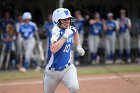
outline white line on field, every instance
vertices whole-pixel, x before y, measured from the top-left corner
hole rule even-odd
[[[28,81],[22,82],[24,81],[19,82],[18,80],[18,82],[4,83],[0,84],[0,87],[6,86],[10,86],[23,85],[37,84],[41,84],[44,82],[40,80],[36,80],[38,81]],[[120,78],[122,77],[116,76],[108,76],[104,77],[106,76],[102,77],[96,77],[92,76],[94,77],[87,77],[79,78],[79,81],[83,81],[96,80],[108,80]],[[140,75],[123,75],[123,78],[139,78],[140,76]]]

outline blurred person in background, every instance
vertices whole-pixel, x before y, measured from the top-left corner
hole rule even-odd
[[[92,64],[99,64],[99,60],[97,58],[97,54],[99,46],[100,41],[100,37],[102,33],[103,30],[105,29],[103,23],[101,21],[100,17],[100,13],[98,12],[96,12],[94,16],[94,19],[90,19],[89,23],[90,25],[90,30],[88,40],[89,38],[89,44],[88,42],[89,46],[89,49],[91,57]]]
[[[10,12],[9,11],[5,11],[4,14],[4,18],[2,18],[0,23],[0,27],[1,35],[0,33],[1,36],[2,44],[1,48],[4,48],[1,50],[1,54],[0,61],[4,61],[4,59],[3,59],[5,55],[5,51],[4,53],[2,52],[7,50],[9,53],[7,54],[11,55],[13,53],[15,53],[13,51],[16,51],[13,49],[14,47],[13,48],[14,44],[14,40],[12,40],[16,37],[13,35],[9,34],[9,32],[12,33],[10,32],[14,32],[15,28],[15,23],[11,16]],[[10,57],[7,56],[7,60],[9,60]],[[17,63],[15,62],[13,61],[13,63]],[[12,53],[11,53],[11,49],[12,51]],[[8,63],[8,62],[9,61],[5,62]],[[8,64],[7,65],[8,67]]]
[[[136,28],[136,29],[138,37],[137,36],[138,39],[137,43],[138,41],[138,58],[136,58],[136,62],[140,63],[140,18],[138,18],[136,22],[136,26],[135,24]]]
[[[15,28],[15,23],[11,16],[10,12],[8,11],[7,10],[4,14],[4,18],[2,19],[0,24],[2,25],[0,26],[2,30],[2,31],[6,32],[6,28],[7,24],[10,24],[14,26]]]
[[[20,68],[21,65],[22,67],[23,59],[23,39],[21,35],[17,35],[17,41],[16,39],[17,49],[17,60]],[[16,24],[16,30],[18,34],[19,32],[20,25],[22,24],[23,21],[22,16],[22,15],[18,16],[18,22]]]
[[[2,19],[0,15],[0,50],[1,52],[2,43],[1,39],[2,29]]]
[[[124,49],[126,49],[126,59],[127,63],[130,63],[131,61],[131,52],[130,43],[131,39],[130,34],[130,29],[132,28],[131,21],[127,16],[126,18],[126,10],[122,9],[120,11],[120,18],[118,18],[118,21],[117,19],[119,25],[119,29],[118,33],[119,37],[119,60],[117,60],[118,63],[122,63],[123,61]]]
[[[46,43],[45,55],[45,59],[46,57],[48,63],[49,58],[48,60],[48,53],[51,53],[49,52],[48,52],[48,48],[49,44],[48,46],[49,42],[48,37],[52,36],[51,35],[52,29],[54,25],[52,19],[52,13],[49,13],[47,17],[47,19],[44,25],[44,31],[45,29],[47,39],[45,40],[47,40],[46,42],[47,44]],[[52,54],[49,54],[49,56],[50,55]],[[44,65],[46,65],[45,63]]]
[[[2,46],[4,48],[2,48],[0,60],[6,63],[4,63],[5,65],[5,69],[7,69],[9,67],[13,69],[17,68],[16,67],[16,54],[15,56],[16,52],[15,54],[16,50],[15,47],[16,33],[15,27],[11,24],[7,24],[6,27],[5,31],[4,32],[3,31],[1,35],[2,43],[3,43]],[[5,57],[5,53],[6,55],[6,61],[4,61]]]
[[[105,24],[106,28],[104,33],[105,35],[105,46],[106,54],[105,52],[106,57],[105,55],[106,59],[105,57],[106,62],[104,63],[109,64],[113,64],[114,57],[115,53],[116,39],[116,32],[118,31],[118,27],[116,22],[113,18],[113,13],[109,12],[107,15],[107,19],[108,18],[105,22],[106,26]]]
[[[23,72],[27,72],[27,70],[29,67],[31,60],[32,58],[32,61],[35,65],[36,66],[35,71],[40,71],[41,68],[40,67],[38,62],[36,62],[34,53],[33,53],[36,43],[35,36],[38,42],[39,40],[38,32],[38,28],[37,25],[33,22],[31,21],[32,17],[31,13],[29,12],[25,12],[22,17],[22,18],[24,22],[23,23],[22,22],[20,26],[18,35],[19,35],[24,39],[23,42],[25,52],[24,56],[25,54],[25,58],[24,62],[23,67],[19,68],[19,71]]]
[[[84,39],[84,19],[81,13],[81,11],[77,10],[79,11],[75,11],[74,16],[75,16],[74,23],[75,28],[77,29],[79,34],[80,39],[80,43],[82,46]],[[80,57],[76,52],[75,57],[75,65],[78,65],[76,66],[80,65]]]

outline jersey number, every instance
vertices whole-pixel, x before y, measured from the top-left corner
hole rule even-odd
[[[63,52],[69,52],[70,48],[70,44],[67,44],[64,49]]]

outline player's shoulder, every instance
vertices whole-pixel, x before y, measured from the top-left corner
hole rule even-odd
[[[77,29],[73,26],[70,26],[70,29]]]
[[[115,20],[112,20],[113,23],[117,23],[119,21]]]
[[[130,18],[126,17],[125,19],[129,21],[130,21]]]
[[[31,21],[28,23],[33,26],[36,26],[36,23]]]
[[[61,29],[59,27],[55,25],[52,29],[52,31],[59,31]]]
[[[25,24],[23,21],[21,24],[20,22],[20,26],[24,26]]]
[[[59,27],[55,25],[52,29],[52,34],[59,34],[60,32],[60,28]]]

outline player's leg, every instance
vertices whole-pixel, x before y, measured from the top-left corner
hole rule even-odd
[[[64,75],[62,79],[62,80],[67,87],[69,88],[70,92],[71,93],[78,93],[79,87],[78,79],[77,75],[77,71],[76,67],[72,64],[64,71],[63,75],[64,73]]]
[[[20,67],[21,67],[23,63],[23,38],[20,36],[18,36],[17,39],[17,57],[16,57],[18,64],[17,62],[19,68]]]
[[[122,63],[123,54],[124,48],[124,37],[123,33],[121,34],[119,34],[119,41],[118,39],[119,43],[119,63]]]
[[[130,35],[128,31],[126,34],[125,32],[125,37],[124,38],[125,42],[125,46],[127,55],[127,62],[130,63],[131,61],[131,55],[130,42]]]
[[[28,46],[25,58],[26,60],[26,58],[30,60],[28,61],[30,64],[31,58],[32,60],[36,67],[37,65],[38,67],[38,62],[37,64],[36,59],[34,53],[33,54],[36,44],[36,43],[35,39],[31,39],[27,42],[29,43],[30,42],[29,46]]]
[[[110,41],[111,39],[111,57],[113,61],[114,59],[115,52],[116,48],[115,50],[116,46],[115,48],[116,44],[116,33],[112,33],[114,34],[112,35]]]
[[[56,76],[54,72],[46,71],[44,75],[43,81],[44,87],[44,93],[55,93],[55,91],[60,82],[57,78],[57,74]],[[49,75],[49,73],[50,73],[50,74]]]
[[[36,39],[32,38],[28,40],[24,40],[24,46],[25,54],[25,58],[23,68],[18,69],[23,72],[27,72],[26,71],[28,68],[30,63],[31,57],[35,44],[35,40]]]
[[[97,58],[97,54],[100,42],[100,37],[99,36],[95,36],[94,39],[95,42],[93,46],[94,46],[93,49],[94,47],[93,52],[95,56],[95,60],[96,64],[99,64],[99,60]]]
[[[95,43],[94,45],[95,42],[93,38],[94,36],[93,35],[89,35],[88,40],[89,42],[88,43],[90,55],[91,61],[95,61],[95,58],[94,49]]]
[[[106,62],[104,63],[108,64],[112,63],[110,59],[111,51],[111,47],[110,36],[106,36],[105,39],[105,45],[106,53],[104,54],[106,54],[105,58],[106,56],[105,60],[106,58]]]

